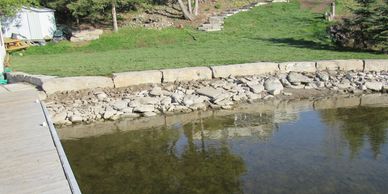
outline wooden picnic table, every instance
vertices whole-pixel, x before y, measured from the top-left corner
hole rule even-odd
[[[5,44],[5,48],[7,52],[11,52],[20,50],[25,49],[29,47],[29,44],[22,40],[17,39],[5,38],[4,42]]]

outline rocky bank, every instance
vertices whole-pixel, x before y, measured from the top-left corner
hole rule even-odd
[[[95,121],[112,120],[124,118],[150,117],[160,114],[170,114],[178,112],[187,112],[210,109],[231,109],[239,103],[252,103],[256,101],[266,101],[276,99],[286,99],[307,98],[319,96],[332,96],[338,94],[351,94],[384,93],[388,91],[388,71],[374,72],[360,72],[328,71],[307,72],[301,73],[292,71],[287,73],[278,73],[274,75],[264,75],[236,77],[232,76],[209,80],[203,80],[135,86],[122,88],[92,89],[70,92],[55,93],[45,100],[47,108],[51,115],[53,122],[57,125],[69,125],[79,123],[90,123]]]

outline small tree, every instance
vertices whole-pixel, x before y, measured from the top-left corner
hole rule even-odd
[[[36,4],[37,2],[34,0],[1,0],[0,7],[0,16],[10,16],[15,14],[17,10],[21,8],[23,6],[27,6],[32,4]]]
[[[195,16],[199,15],[198,14],[199,5],[199,1],[197,0],[194,1],[194,9],[192,8],[192,4],[191,0],[188,0],[187,3],[188,6],[186,6],[186,2],[185,4],[182,0],[178,0],[178,3],[182,11],[184,17],[189,20],[194,20]]]
[[[387,8],[388,0],[384,0],[384,2],[373,0],[355,0],[357,4],[356,8],[351,9],[352,13],[352,17],[345,18],[337,24],[331,27],[331,35],[334,41],[338,44],[342,46],[350,46],[354,48],[367,49],[379,49],[386,50],[387,48],[388,18],[388,13]]]

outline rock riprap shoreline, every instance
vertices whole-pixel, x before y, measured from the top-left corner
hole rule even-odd
[[[256,101],[264,101],[273,99],[308,98],[318,94],[322,96],[341,94],[349,94],[384,93],[388,91],[388,71],[375,72],[351,71],[352,72],[338,71],[296,72],[290,72],[263,75],[219,78],[210,80],[202,80],[137,86],[121,88],[92,89],[80,91],[58,93],[50,96],[46,100],[46,106],[52,117],[53,122],[57,125],[69,125],[79,123],[90,123],[95,121],[112,120],[124,118],[150,117],[159,114],[170,114],[178,112],[189,112],[198,110],[215,109],[231,109],[239,103],[252,103]]]

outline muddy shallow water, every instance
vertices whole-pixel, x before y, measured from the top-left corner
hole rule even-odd
[[[83,193],[218,193],[363,193],[388,193],[388,128],[388,95],[373,95],[360,97],[339,97],[317,100],[279,101],[245,105],[233,111],[215,111],[157,117],[82,125],[58,129],[64,147],[78,182]]]

